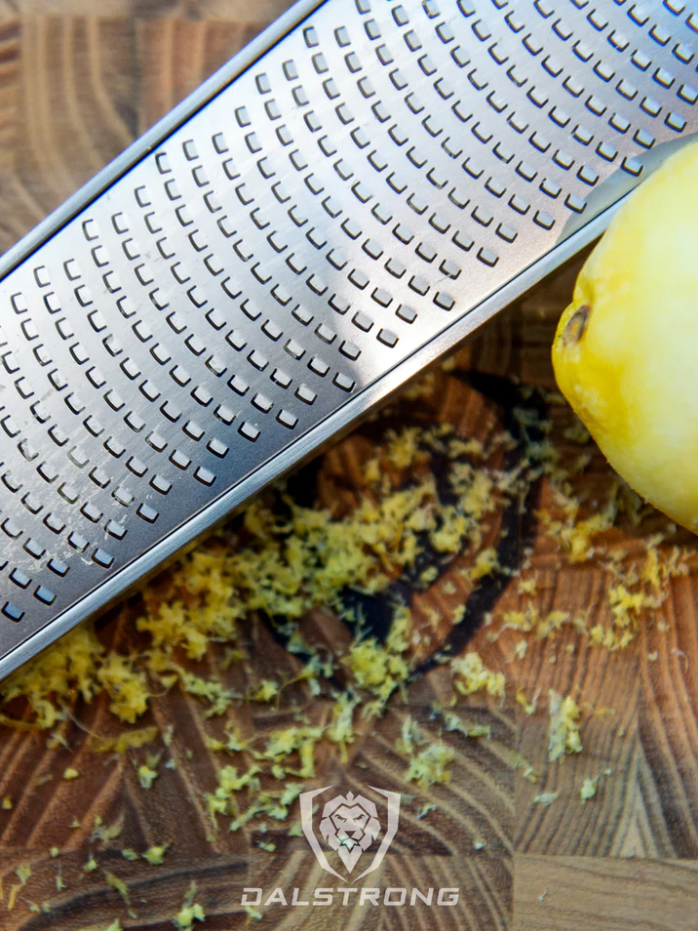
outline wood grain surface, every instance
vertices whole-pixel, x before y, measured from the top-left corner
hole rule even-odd
[[[460,888],[459,903],[453,908],[375,908],[369,904],[316,910],[269,907],[258,920],[240,908],[242,889],[333,885],[312,858],[304,838],[288,836],[287,827],[213,832],[204,802],[224,762],[207,748],[206,737],[222,737],[225,724],[236,723],[244,734],[261,737],[306,715],[317,724],[328,720],[332,707],[298,684],[269,706],[239,701],[222,719],[206,717],[201,702],[175,688],[156,699],[138,726],[174,727],[177,737],[169,751],[176,768],[162,770],[152,789],[144,791],[137,778],[144,751],[119,755],[94,752],[91,734],[106,737],[124,731],[109,712],[109,698],[76,703],[58,741],[42,732],[0,728],[0,798],[9,796],[13,807],[0,810],[0,930],[5,931],[111,929],[166,931],[194,878],[207,919],[198,926],[215,931],[344,927],[351,931],[437,928],[444,931],[694,931],[698,924],[698,576],[694,569],[670,581],[665,604],[643,617],[635,641],[622,652],[594,648],[573,626],[563,626],[553,639],[528,636],[525,655],[516,647],[522,635],[510,629],[494,640],[486,615],[521,609],[529,602],[514,577],[473,590],[459,570],[469,565],[467,553],[455,558],[432,586],[412,598],[415,616],[426,632],[434,610],[443,619],[423,641],[423,675],[392,698],[383,717],[357,726],[358,736],[344,760],[339,748],[324,749],[309,788],[335,784],[361,791],[369,784],[405,792],[400,832],[371,885]],[[284,9],[277,0],[0,0],[0,248],[6,249]],[[501,386],[530,385],[554,389],[548,353],[557,316],[568,300],[579,258],[476,334],[457,356],[456,369],[437,373],[430,398],[398,402],[390,423],[449,423],[461,436],[491,438],[509,415]],[[609,570],[599,559],[572,564],[536,517],[537,508],[556,508],[553,484],[543,476],[524,515],[493,514],[485,534],[495,547],[507,547],[512,568],[534,582],[539,611],[585,612],[592,621],[608,621]],[[375,425],[335,446],[308,472],[321,505],[353,498]],[[431,742],[442,740],[452,751],[451,782],[424,790],[404,785],[406,760],[397,747],[408,714]],[[449,638],[456,651],[477,650],[488,666],[508,676],[505,699],[457,695],[448,669],[430,660]],[[582,708],[583,751],[555,763],[548,760],[547,690],[574,696]],[[244,636],[258,676],[293,678],[300,665],[260,615],[245,620]],[[692,550],[692,540],[651,514],[638,529],[624,519],[610,533],[615,545],[640,554],[655,531]],[[133,605],[108,616],[99,626],[102,641],[128,649],[138,644]],[[316,640],[337,646],[349,638],[346,627],[331,610],[320,607],[303,621]],[[452,702],[466,726],[489,725],[492,738],[482,741],[442,729],[432,705]],[[606,494],[613,477],[594,449],[578,485],[591,501]],[[195,667],[244,692],[244,673],[215,652]],[[162,867],[125,859],[119,851],[171,844]],[[551,403],[544,410],[560,440],[572,419],[564,408]],[[447,619],[455,603],[469,604],[468,621],[454,631]],[[539,710],[527,717],[516,698],[517,685],[527,697],[541,695]],[[582,781],[599,777],[597,794],[585,804],[579,799]],[[95,818],[119,831],[111,840],[94,837]],[[11,896],[19,865],[31,865],[31,877]],[[109,882],[112,873],[128,886],[130,908]],[[523,777],[521,760],[539,774],[536,783]],[[543,793],[558,793],[550,806],[536,799]],[[69,766],[79,770],[80,779],[61,778]],[[99,868],[84,870],[91,853]],[[419,818],[425,804],[437,806]]]

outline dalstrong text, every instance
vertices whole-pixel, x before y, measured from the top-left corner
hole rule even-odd
[[[295,906],[300,907],[341,905],[405,906],[439,906],[446,907],[457,906],[459,899],[459,888],[444,887],[436,889],[431,887],[425,890],[404,887],[364,888],[340,887],[336,888],[324,887],[305,892],[297,887],[286,891],[278,887],[267,893],[260,887],[245,887],[240,901],[241,907]]]

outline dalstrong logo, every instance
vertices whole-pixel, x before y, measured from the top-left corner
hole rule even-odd
[[[338,856],[348,873],[352,873],[363,856],[378,841],[378,845],[368,866],[355,879],[360,879],[377,869],[383,860],[397,832],[400,812],[400,794],[370,787],[386,799],[384,828],[382,825],[378,808],[374,802],[362,795],[356,796],[350,791],[345,795],[338,795],[325,802],[319,825],[319,833],[328,845]],[[342,880],[346,879],[332,867],[315,831],[313,823],[313,807],[316,798],[333,787],[329,786],[300,794],[300,804],[302,829],[321,868]]]
[[[457,907],[459,902],[459,887],[426,888],[398,886],[372,887],[370,883],[358,885],[357,881],[378,869],[396,835],[399,823],[401,795],[397,793],[370,787],[380,798],[374,802],[363,794],[329,794],[331,786],[300,793],[300,809],[303,832],[321,868],[341,880],[338,888],[274,888],[271,892],[261,887],[244,887],[240,905],[249,908],[289,907],[294,908],[339,906],[363,909],[402,906],[410,908]],[[352,875],[350,881],[338,869]]]

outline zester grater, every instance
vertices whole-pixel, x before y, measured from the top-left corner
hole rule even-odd
[[[696,132],[698,13],[679,0],[401,0],[302,1],[4,257],[0,287],[0,674],[7,673],[87,616],[99,610],[273,479],[306,458],[604,229],[624,197],[673,149]]]

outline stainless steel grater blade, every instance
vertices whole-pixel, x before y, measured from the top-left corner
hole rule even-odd
[[[673,149],[696,132],[698,13],[679,0],[423,0],[329,0],[301,2],[3,258],[0,287],[0,674],[7,673],[87,616],[103,607],[281,473],[306,458],[604,229],[623,198]]]

